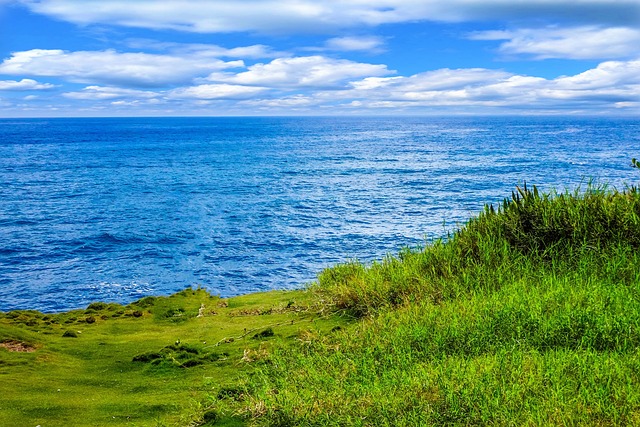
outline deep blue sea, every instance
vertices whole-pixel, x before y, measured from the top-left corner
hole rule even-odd
[[[572,189],[592,178],[619,188],[640,181],[640,171],[630,168],[630,157],[640,157],[640,120],[600,118],[331,118],[112,118],[90,119],[0,119],[0,311],[31,308],[49,312],[83,307],[93,301],[129,302],[143,296],[168,294],[192,285],[204,287],[225,297],[255,291],[300,287],[312,281],[323,268],[354,258],[368,262],[395,253],[404,246],[417,247],[451,230],[482,210],[484,204],[499,202],[523,181],[547,189]]]

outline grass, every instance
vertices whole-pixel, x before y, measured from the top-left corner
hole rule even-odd
[[[0,340],[15,348],[20,344],[34,352],[0,351],[0,393],[7,397],[0,405],[0,425],[123,425],[148,426],[245,425],[270,426],[592,425],[613,426],[640,425],[640,191],[633,186],[622,192],[589,185],[583,192],[540,194],[536,188],[520,187],[498,207],[490,206],[450,236],[418,249],[409,249],[369,265],[354,261],[324,270],[309,290],[250,295],[222,301],[201,290],[188,290],[168,298],[149,297],[128,306],[96,303],[83,310],[49,316],[34,312],[13,312],[0,315]]]
[[[419,250],[407,250],[369,266],[354,261],[324,271],[313,289],[336,310],[348,312],[360,321],[334,335],[317,336],[297,346],[279,347],[248,381],[252,391],[243,408],[256,425],[327,426],[516,425],[639,425],[640,419],[640,194],[635,187],[619,192],[591,186],[584,192],[540,195],[536,188],[520,188],[497,209],[490,206],[453,235]]]
[[[219,299],[202,290],[187,289],[169,297],[148,297],[128,305],[93,303],[87,309],[55,314],[45,314],[33,311],[16,311],[0,314],[0,382],[0,426],[154,426],[245,425],[229,406],[244,392],[236,386],[238,377],[269,352],[272,346],[292,341],[302,334],[327,332],[346,321],[339,316],[322,314],[310,294],[302,291],[254,294],[230,299]]]

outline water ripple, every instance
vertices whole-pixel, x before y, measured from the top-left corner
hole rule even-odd
[[[639,144],[639,121],[625,119],[520,118],[134,118],[128,119],[94,119],[0,120],[0,310],[30,308],[52,311],[81,307],[95,300],[127,302],[148,294],[168,294],[186,286],[201,285],[223,296],[261,290],[299,287],[312,280],[322,268],[353,258],[368,261],[396,252],[403,246],[418,246],[445,233],[481,210],[484,204],[498,202],[525,180],[545,188],[572,188],[593,176],[619,187],[637,177],[628,164]]]

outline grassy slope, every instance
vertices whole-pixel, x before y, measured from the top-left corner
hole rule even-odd
[[[583,194],[542,195],[522,188],[497,210],[490,207],[447,240],[367,266],[354,262],[324,271],[315,290],[341,309],[360,317],[360,321],[337,336],[320,336],[303,344],[277,350],[251,382],[252,392],[243,409],[260,425],[339,426],[508,425],[640,425],[640,193],[635,189],[620,193],[591,188]]]
[[[56,324],[36,313],[10,313],[0,320],[0,340],[13,339],[37,345],[34,353],[10,353],[0,348],[0,395],[10,397],[0,402],[0,425],[82,425],[316,425],[409,426],[432,425],[640,425],[640,193],[634,188],[622,193],[590,188],[583,194],[544,195],[521,188],[497,210],[490,208],[447,239],[367,266],[354,262],[326,269],[309,292],[258,294],[232,299],[227,307],[200,290],[125,307],[103,307],[99,313],[84,312],[59,314]],[[216,346],[211,344],[226,337],[243,335],[245,328],[253,330],[242,339]],[[271,325],[276,336],[251,337]],[[65,330],[80,330],[79,338],[61,338]],[[195,317],[201,304],[205,305],[206,317]],[[89,315],[98,320],[90,324],[83,320]],[[126,316],[140,310],[142,317]],[[147,362],[132,362],[135,356]]]
[[[201,290],[186,290],[170,297],[146,298],[125,307],[114,304],[92,304],[89,309],[51,315],[22,311],[0,314],[0,342],[21,342],[36,347],[34,352],[12,352],[0,347],[0,426],[128,426],[201,425],[206,420],[217,420],[219,425],[244,425],[226,406],[238,392],[234,385],[238,376],[275,345],[285,345],[296,337],[310,333],[326,333],[345,321],[338,316],[322,316],[317,306],[311,306],[310,296],[304,292],[272,292],[222,300]],[[68,331],[74,332],[77,337],[62,337]]]

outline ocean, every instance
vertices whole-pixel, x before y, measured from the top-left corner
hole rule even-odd
[[[255,118],[148,118],[0,119],[0,310],[33,309],[50,312],[84,307],[94,301],[130,302],[147,295],[166,295],[190,286],[200,286],[224,297],[256,291],[297,288],[312,282],[323,268],[355,258],[367,263],[398,252],[403,247],[419,247],[445,235],[481,211],[486,203],[498,203],[524,182],[547,191],[584,188],[591,179],[619,189],[640,182],[640,171],[630,168],[630,158],[640,156],[640,119],[625,118],[525,117],[278,117]]]

